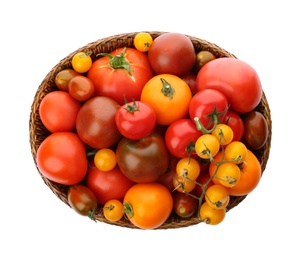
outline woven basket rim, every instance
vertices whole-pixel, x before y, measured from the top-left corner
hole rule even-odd
[[[56,89],[54,82],[55,75],[60,71],[67,68],[71,68],[71,60],[74,54],[81,51],[92,51],[91,59],[96,60],[96,53],[106,52],[108,53],[114,50],[118,47],[133,47],[133,39],[138,32],[132,32],[113,35],[97,40],[77,49],[58,62],[49,72],[42,81],[37,90],[31,107],[29,123],[29,136],[32,156],[37,170],[44,182],[58,198],[70,207],[67,198],[67,194],[68,186],[58,184],[49,180],[42,175],[37,166],[36,157],[37,151],[39,146],[46,136],[50,134],[45,128],[42,123],[39,116],[39,106],[41,101],[46,94]],[[257,151],[253,151],[261,164],[262,174],[266,168],[267,163],[269,158],[272,133],[272,123],[269,105],[265,94],[263,90],[261,101],[255,110],[261,112],[264,116],[268,123],[269,133],[267,141],[264,147]],[[206,50],[212,52],[217,58],[226,57],[232,57],[237,58],[236,56],[227,51],[215,44],[193,36],[186,35],[193,43],[196,53],[202,50]],[[156,229],[165,229],[186,227],[198,224],[201,222],[196,216],[189,219],[181,218],[172,214],[166,222]],[[102,213],[102,206],[99,206],[95,214],[96,220],[113,225],[130,228],[137,228],[128,221],[123,219],[113,223],[106,220]],[[247,197],[245,195],[240,197],[232,197],[229,205],[227,208],[228,211],[235,207]],[[147,31],[154,39],[160,35],[166,33],[161,31]]]

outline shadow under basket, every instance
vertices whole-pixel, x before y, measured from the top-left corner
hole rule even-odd
[[[37,167],[36,156],[38,148],[44,139],[50,134],[43,125],[39,116],[39,106],[44,96],[48,93],[57,89],[55,82],[55,75],[63,69],[72,68],[71,63],[72,58],[76,53],[81,51],[86,52],[91,51],[92,60],[96,60],[97,53],[108,53],[120,47],[133,47],[133,41],[137,32],[132,33],[128,33],[116,35],[104,38],[91,43],[73,52],[59,62],[46,76],[37,90],[31,108],[29,124],[29,128],[31,152],[37,169],[46,185],[49,187],[58,198],[69,206],[67,198],[68,186],[55,183],[49,180],[42,175]],[[265,146],[256,151],[252,150],[260,162],[263,174],[269,157],[271,141],[272,128],[272,124],[269,106],[264,91],[261,100],[255,110],[261,112],[267,121],[269,130],[269,135]],[[200,39],[187,35],[191,40],[194,46],[196,53],[200,51],[209,51],[214,54],[217,58],[226,57],[237,57],[216,45],[205,40]],[[185,218],[179,218],[176,214],[172,213],[168,220],[157,229],[164,229],[186,227],[200,223],[200,221],[197,217]],[[131,222],[123,218],[122,220],[113,223],[106,220],[102,212],[102,207],[100,204],[95,213],[95,217],[97,221],[103,222],[123,227],[136,228]],[[239,197],[231,197],[230,202],[227,208],[228,211],[236,206],[244,200],[246,196]],[[155,31],[150,33],[154,39],[165,32],[159,32]]]

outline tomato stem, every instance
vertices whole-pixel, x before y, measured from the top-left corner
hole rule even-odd
[[[160,78],[160,79],[162,83],[162,87],[161,91],[163,94],[171,99],[173,99],[173,97],[175,90],[164,78]]]
[[[128,218],[131,219],[134,215],[134,213],[132,205],[128,202],[124,203],[123,207],[123,211],[126,215],[127,213]]]
[[[125,96],[124,99],[124,100],[126,107],[124,107],[124,109],[131,113],[135,113],[134,112],[139,110],[139,104],[138,106],[133,98],[133,100],[132,105],[129,104]]]

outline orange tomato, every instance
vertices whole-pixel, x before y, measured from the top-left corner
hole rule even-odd
[[[189,85],[182,79],[174,75],[170,74],[161,74],[155,76],[148,81],[145,85],[142,91],[141,96],[141,101],[146,103],[150,105],[155,111],[157,119],[157,123],[161,125],[169,125],[175,121],[184,117],[188,114],[189,104],[192,98],[192,94]]]
[[[103,208],[103,213],[105,218],[109,221],[114,222],[118,221],[122,218],[124,214],[123,209],[123,203],[119,200],[113,199],[106,202]]]
[[[211,208],[207,202],[204,202],[201,206],[199,212],[199,216],[201,220],[207,224],[214,225],[216,225],[220,223],[224,220],[226,213],[226,208],[216,209]]]
[[[158,183],[153,182],[149,183],[138,183],[131,187],[127,192],[124,198],[123,205],[124,203],[124,212],[131,223],[137,227],[143,229],[154,229],[160,226],[167,220],[171,213],[173,208],[173,198],[170,191],[164,186]]]

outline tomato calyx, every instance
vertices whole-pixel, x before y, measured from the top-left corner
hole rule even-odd
[[[135,113],[134,112],[139,110],[139,105],[134,101],[136,100],[132,99],[133,100],[132,105],[129,104],[125,96],[124,101],[126,106],[124,108],[125,110],[131,113]]]
[[[95,214],[95,210],[93,209],[89,211],[87,216],[92,220],[95,222],[97,222],[94,216]]]
[[[121,53],[113,56],[108,53],[101,53],[96,55],[99,56],[104,56],[108,58],[109,60],[109,67],[113,69],[114,70],[120,69],[124,69],[130,77],[131,75],[132,77],[132,70],[129,62],[126,58],[125,56],[126,46]]]
[[[163,94],[171,99],[173,99],[173,97],[175,90],[164,78],[160,78],[160,79],[162,83],[162,87],[161,91]]]
[[[129,202],[125,202],[124,204],[123,211],[126,215],[127,214],[128,219],[131,219],[134,215],[133,207],[132,206]]]

